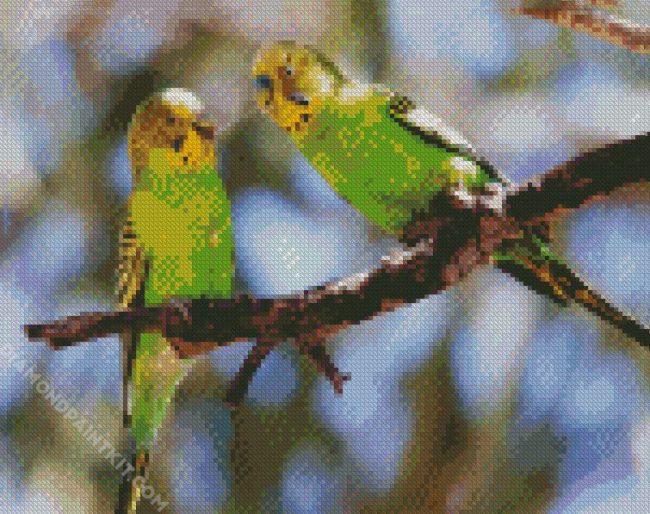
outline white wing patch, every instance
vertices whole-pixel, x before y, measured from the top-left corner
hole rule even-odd
[[[452,160],[452,165],[461,172],[475,173],[477,164],[493,178],[508,186],[512,185],[502,174],[479,156],[469,142],[458,132],[446,125],[443,120],[424,109],[418,107],[406,97],[393,93],[390,108],[390,117],[402,126],[433,144],[443,146],[459,153],[458,157]]]
[[[404,121],[418,127],[423,131],[436,135],[444,141],[448,145],[465,151],[475,157],[475,152],[468,141],[458,132],[450,128],[439,118],[422,108],[407,109],[407,111],[403,116]]]

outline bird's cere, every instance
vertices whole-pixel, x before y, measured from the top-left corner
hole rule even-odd
[[[181,88],[168,88],[161,93],[161,97],[164,102],[174,106],[181,106],[187,108],[192,114],[197,115],[201,114],[204,109],[202,102],[189,90]]]

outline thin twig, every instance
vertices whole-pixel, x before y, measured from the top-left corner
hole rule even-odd
[[[638,25],[629,20],[619,18],[607,13],[587,8],[571,2],[563,2],[560,6],[553,8],[530,8],[524,7],[516,8],[511,12],[550,22],[563,28],[567,28],[586,33],[603,40],[628,49],[637,53],[650,53],[650,27]],[[592,4],[600,6],[611,3],[600,0],[592,0]],[[616,5],[607,5],[608,9]]]
[[[620,2],[617,0],[587,0],[587,2],[596,7],[604,9],[614,9],[620,7]]]

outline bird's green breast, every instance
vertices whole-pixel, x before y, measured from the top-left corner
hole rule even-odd
[[[426,143],[422,138],[399,125],[389,114],[390,99],[384,95],[369,95],[351,103],[334,98],[328,99],[310,126],[308,135],[297,141],[300,148],[311,163],[325,178],[336,191],[374,223],[390,232],[398,232],[411,219],[413,211],[426,209],[433,195],[448,187],[458,180],[458,170],[451,165],[452,159],[458,155],[448,149]]]
[[[145,286],[145,304],[158,304],[174,297],[188,298],[229,296],[232,288],[232,256],[233,248],[231,228],[230,206],[219,177],[214,169],[208,166],[188,173],[174,172],[164,169],[164,164],[157,164],[162,169],[150,170],[141,177],[131,199],[131,213],[134,231],[139,243],[144,249],[148,264],[147,282]]]

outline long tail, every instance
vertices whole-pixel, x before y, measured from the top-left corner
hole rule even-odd
[[[123,426],[127,440],[131,439],[130,429],[131,425],[132,375],[135,352],[139,338],[137,332],[127,332],[121,335],[123,394]],[[122,477],[119,487],[118,503],[115,509],[115,514],[131,514],[136,512],[137,503],[140,491],[137,491],[139,480],[135,481],[138,471],[138,462],[143,456],[139,458],[138,452],[132,452],[130,465],[133,466],[133,471],[124,470],[125,474]]]
[[[616,307],[611,304],[587,285],[567,266],[549,252],[545,244],[533,236],[532,237],[512,242],[503,248],[503,255],[495,257],[494,264],[530,288],[549,297],[564,306],[570,301],[576,302],[620,330],[628,336],[634,339],[643,346],[650,347],[650,329]]]
[[[128,435],[134,448],[132,465],[134,469],[130,477],[124,476],[120,487],[119,514],[135,514],[138,502],[144,490],[145,497],[149,488],[147,484],[150,461],[149,452],[153,446],[158,430],[162,425],[175,395],[177,386],[192,366],[191,359],[180,359],[176,352],[164,338],[157,334],[144,333],[139,336],[135,353],[132,358],[130,370],[130,379],[124,386],[131,390],[125,396],[128,415],[123,419],[130,429]]]
[[[120,484],[118,506],[115,511],[116,514],[135,514],[137,510],[137,506],[142,494],[142,488],[148,479],[149,471],[149,455],[146,451],[140,450],[133,454],[133,459],[131,463],[134,468],[132,473],[125,474]]]

